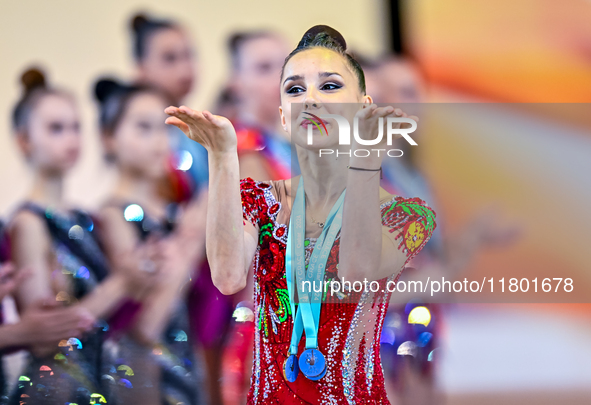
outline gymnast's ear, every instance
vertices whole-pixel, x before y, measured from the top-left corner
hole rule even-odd
[[[29,159],[31,151],[31,145],[29,137],[25,130],[19,130],[15,133],[15,137],[16,141],[18,147],[25,157],[27,159]]]
[[[281,106],[279,106],[279,111],[281,120],[281,124],[283,128],[286,132],[289,132],[287,128],[287,124],[285,114],[284,116],[283,110]]]
[[[101,135],[101,142],[103,146],[104,153],[104,157],[108,163],[112,163],[116,161],[116,147],[115,143],[116,143],[115,137],[111,133],[103,132]]]

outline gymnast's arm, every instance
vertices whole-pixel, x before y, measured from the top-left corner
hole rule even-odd
[[[240,187],[240,176],[237,149],[236,133],[230,121],[223,117],[214,115],[206,111],[202,112],[183,107],[169,107],[164,111],[170,116],[165,123],[177,126],[191,139],[203,145],[208,152],[210,178],[206,227],[206,250],[214,285],[224,294],[233,294],[246,287],[248,271],[256,250],[259,229],[248,221],[243,221],[243,214]]]

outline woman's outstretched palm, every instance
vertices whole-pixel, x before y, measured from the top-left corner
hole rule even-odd
[[[180,129],[191,139],[201,144],[210,152],[229,152],[236,150],[237,140],[235,131],[231,123],[227,118],[213,114],[207,111],[199,111],[191,109],[185,106],[177,107],[172,106],[165,109],[165,113],[170,116],[164,123],[174,125]]]

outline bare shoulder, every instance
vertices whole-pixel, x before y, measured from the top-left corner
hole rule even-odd
[[[122,212],[121,208],[111,204],[101,206],[97,212],[97,216],[100,221],[103,222],[107,221],[112,222],[118,222],[123,221],[124,218]]]
[[[271,181],[268,183],[272,186],[271,190],[273,194],[277,201],[282,202],[289,202],[288,205],[291,205],[291,201],[295,190],[292,191],[292,184],[296,184],[299,180],[299,175],[297,177],[290,179]]]
[[[282,180],[281,180],[283,187],[285,195],[285,196],[290,198],[293,196],[292,191],[292,184],[297,184],[297,179],[299,179],[299,176],[295,177],[297,178],[293,178]]]
[[[15,233],[29,235],[47,235],[48,231],[45,222],[36,214],[26,210],[19,210],[12,218],[8,225],[8,229],[11,234]]]
[[[98,232],[103,238],[123,235],[127,237],[134,236],[134,233],[129,225],[129,222],[125,220],[123,209],[115,204],[104,204],[97,212],[97,217],[99,226],[98,228]]]
[[[380,205],[387,203],[393,200],[397,196],[390,193],[384,189],[385,188],[380,187],[379,192],[380,192],[379,197],[380,201]]]
[[[292,184],[297,184],[298,181],[300,176],[296,176],[296,177],[289,179],[285,180],[285,186],[287,194],[287,196],[291,198],[293,196],[292,191]]]
[[[14,248],[28,256],[32,252],[49,252],[51,245],[51,236],[44,220],[34,213],[24,210],[19,210],[12,218],[7,228],[11,243]]]
[[[102,243],[108,257],[115,258],[123,252],[127,252],[134,248],[138,241],[138,237],[137,232],[124,217],[123,209],[115,204],[104,204],[97,212],[98,225],[97,228],[97,234]]]

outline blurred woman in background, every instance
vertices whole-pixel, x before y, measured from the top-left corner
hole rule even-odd
[[[131,20],[131,24],[133,47],[133,56],[135,61],[136,79],[137,84],[150,86],[159,90],[168,101],[173,104],[181,104],[191,92],[197,83],[197,61],[193,45],[186,30],[177,22],[170,20],[152,18],[143,14],[137,14]],[[205,186],[208,179],[207,153],[203,147],[187,141],[180,131],[170,127],[171,149],[179,155],[178,159],[188,159],[181,154],[189,153],[191,157],[190,164],[185,160],[185,170],[191,176],[193,188]]]
[[[1,361],[3,354],[26,348],[51,345],[55,347],[56,343],[64,339],[81,338],[85,332],[91,328],[93,318],[83,310],[66,308],[60,308],[49,300],[45,305],[41,304],[33,307],[22,313],[18,322],[2,325],[2,308],[0,304],[0,403],[4,404],[8,399],[8,382],[5,378]],[[25,271],[16,272],[12,263],[0,264],[0,303],[7,295],[13,295],[28,275]],[[17,384],[29,384],[26,374]],[[21,399],[22,403],[27,403],[26,399]]]
[[[81,337],[85,330],[85,326],[91,327],[92,317],[88,317],[85,311],[73,311],[67,308],[57,308],[49,301],[45,307],[33,307],[21,316],[18,322],[4,325],[2,302],[8,295],[13,295],[28,275],[27,270],[17,272],[13,264],[7,261],[10,255],[9,243],[4,233],[4,225],[0,220],[0,403],[8,402],[8,384],[4,374],[2,356],[6,353],[14,350],[32,346],[52,344],[66,338],[76,336]]]
[[[195,277],[196,264],[204,257],[204,232],[201,225],[204,219],[204,199],[194,200],[187,208],[171,202],[161,195],[158,187],[166,172],[166,162],[170,152],[168,130],[164,123],[163,109],[168,98],[160,91],[151,87],[138,85],[125,85],[112,80],[99,80],[94,89],[100,105],[100,121],[102,138],[108,158],[116,164],[120,176],[115,188],[100,211],[100,235],[108,257],[115,266],[123,253],[138,246],[152,246],[163,264],[162,275],[158,284],[142,301],[138,317],[128,324],[128,333],[114,345],[115,369],[112,376],[120,384],[119,399],[124,405],[130,401],[153,404],[200,404],[204,393],[200,381],[201,370],[193,354],[194,337],[190,326],[187,299],[191,279]],[[153,260],[143,262],[145,271],[154,271],[158,266]]]
[[[187,30],[177,21],[157,18],[143,14],[137,14],[131,20],[132,35],[136,74],[136,82],[141,85],[148,85],[162,92],[170,104],[181,105],[198,83],[196,52]],[[231,297],[224,296],[213,286],[207,260],[197,264],[200,269],[200,276],[196,278],[190,295],[191,317],[199,318],[199,322],[194,323],[197,348],[204,358],[207,366],[206,378],[212,402],[217,403],[221,401],[221,391],[219,381],[221,377],[221,360],[224,341],[231,318],[233,306]],[[165,193],[168,200],[178,202],[195,198],[199,192],[207,189],[208,175],[208,158],[206,150],[200,145],[187,139],[177,128],[170,126],[168,130],[174,163],[168,171],[168,179],[164,183],[164,189],[170,190],[170,184],[189,184],[188,190],[184,190],[182,196],[175,190]]]
[[[262,30],[240,32],[233,34],[228,42],[231,60],[232,74],[229,85],[236,99],[236,117],[233,123],[237,132],[241,177],[251,177],[257,180],[270,179],[277,180],[290,178],[292,170],[291,147],[289,136],[282,127],[277,112],[277,107],[280,102],[278,78],[285,58],[289,52],[286,42],[278,33]],[[297,166],[297,158],[293,163]]]
[[[11,404],[61,404],[65,403],[90,404],[106,395],[101,378],[103,333],[108,327],[101,319],[109,316],[130,292],[137,289],[141,280],[133,272],[110,271],[95,238],[94,222],[88,214],[73,208],[63,198],[65,176],[79,159],[81,141],[79,113],[75,101],[69,93],[47,86],[43,75],[39,70],[31,69],[22,74],[24,92],[13,113],[13,126],[18,144],[33,172],[33,183],[26,197],[14,214],[8,226],[12,259],[18,272],[30,272],[21,282],[13,295],[24,320],[28,319],[28,313],[41,307],[60,308],[53,321],[64,326],[70,324],[71,332],[64,331],[60,341],[54,333],[46,337],[51,339],[29,348],[30,360],[10,401]],[[75,333],[89,323],[81,320],[81,310],[98,323],[83,336]],[[28,339],[23,339],[23,343],[31,343],[31,338],[37,338],[38,329],[33,328]]]
[[[414,405],[432,405],[443,401],[436,388],[436,377],[435,368],[439,360],[439,350],[444,320],[444,305],[428,303],[429,297],[418,294],[394,294],[385,321],[384,331],[382,335],[382,357],[389,395],[396,403]],[[517,231],[516,227],[505,228],[497,226],[499,218],[489,212],[481,212],[475,216],[458,232],[453,235],[446,235],[444,231],[436,233],[423,251],[410,264],[404,275],[414,280],[441,277],[454,280],[469,264],[481,248],[514,241]],[[425,78],[418,64],[409,57],[389,55],[368,63],[372,66],[366,70],[371,78],[368,82],[368,91],[373,95],[376,102],[393,105],[420,117],[423,123],[428,122],[430,110],[427,104],[427,87]],[[386,160],[383,166],[382,187],[392,193],[406,197],[414,195],[431,202],[437,211],[437,200],[433,194],[433,188],[422,169],[422,159],[419,155],[420,149],[409,147],[407,143],[397,139],[392,147],[403,150],[404,154],[398,158]],[[445,231],[445,216],[438,215],[438,226]],[[419,140],[422,134],[418,131],[414,134]]]

